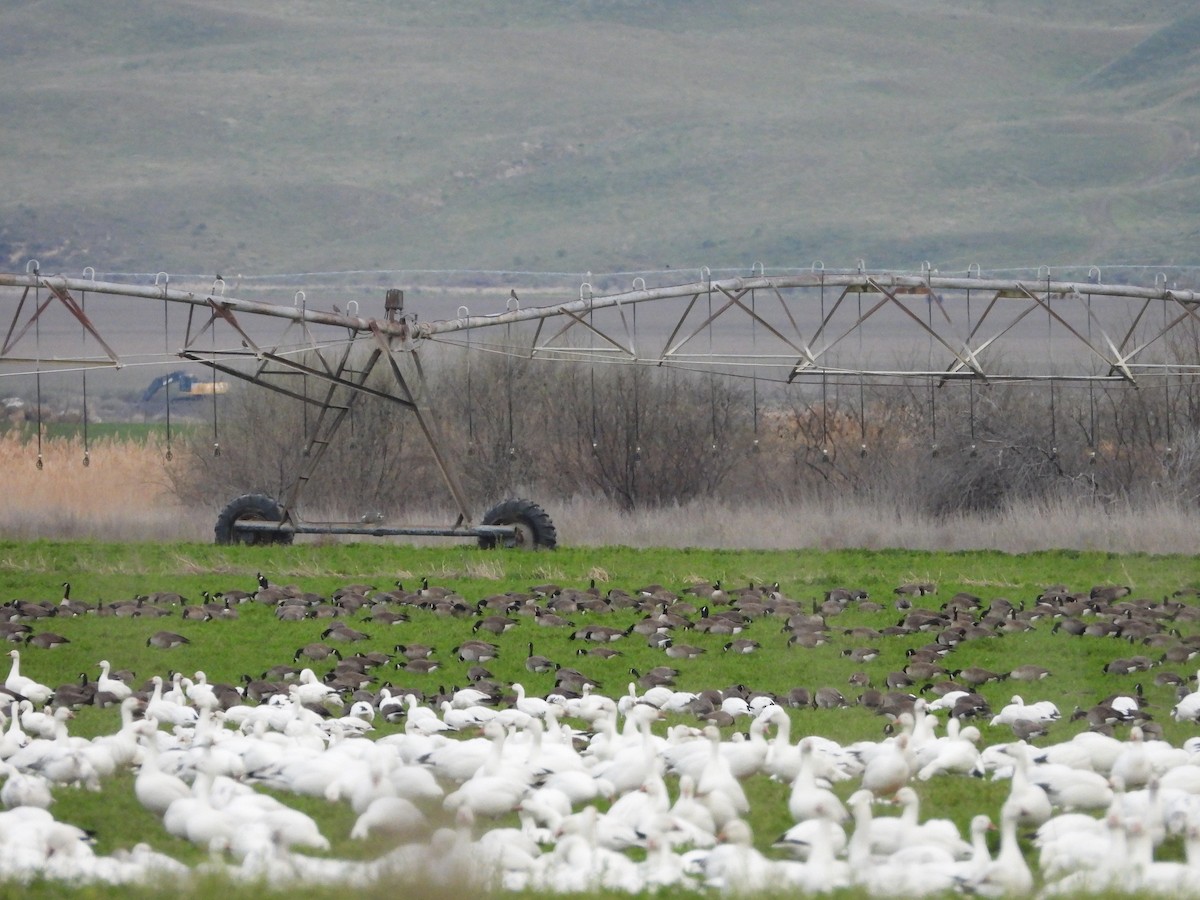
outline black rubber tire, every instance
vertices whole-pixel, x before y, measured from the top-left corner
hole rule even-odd
[[[557,542],[556,529],[547,513],[532,501],[514,498],[505,500],[490,509],[483,517],[481,525],[511,525],[517,529],[513,538],[501,540],[487,535],[479,537],[479,546],[488,550],[500,544],[507,548],[540,549],[555,549]]]
[[[215,528],[215,540],[218,545],[239,544],[255,545],[288,544],[293,543],[294,531],[269,532],[241,531],[236,527],[239,521],[247,520],[281,522],[284,516],[283,508],[275,499],[263,494],[244,494],[229,503],[218,516]]]

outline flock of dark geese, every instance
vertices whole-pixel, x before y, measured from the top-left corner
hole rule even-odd
[[[50,629],[61,616],[86,615],[209,621],[236,618],[264,605],[280,620],[312,624],[311,641],[266,671],[235,684],[210,683],[204,673],[163,672],[142,683],[100,661],[101,677],[48,688],[23,670],[15,648],[1,703],[8,714],[0,744],[0,880],[130,883],[182,877],[189,868],[145,844],[106,856],[94,853],[83,831],[50,815],[55,791],[100,786],[116,771],[134,769],[137,800],[161,818],[165,832],[212,851],[207,867],[239,881],[360,887],[398,876],[443,887],[573,892],[608,889],[639,893],[668,888],[815,893],[850,887],[874,895],[1089,893],[1200,895],[1200,737],[1172,746],[1143,685],[1171,697],[1172,729],[1200,722],[1200,685],[1178,669],[1200,652],[1200,608],[1190,587],[1162,600],[1138,599],[1124,586],[1100,585],[1079,591],[1055,584],[1025,603],[959,593],[939,602],[934,584],[902,584],[882,601],[858,589],[833,588],[814,601],[790,598],[776,585],[601,588],[544,584],[474,600],[424,579],[415,591],[348,584],[326,596],[259,578],[257,590],[213,592],[197,602],[167,591],[112,605],[72,600],[8,603],[0,631],[11,644],[51,650],[70,641]],[[1126,690],[1078,704],[1064,718],[1055,697],[993,704],[1007,684],[1052,685],[1054,660],[1028,660],[998,669],[956,664],[989,637],[1021,648],[1020,634],[1036,628],[1136,654],[1104,656],[1103,672],[1140,678]],[[806,671],[806,652],[820,653],[842,682],[769,690],[696,684],[705,654],[772,654],[780,677]],[[974,776],[1011,779],[1000,810],[979,810],[965,835],[951,820],[921,818],[918,789],[929,779]],[[357,817],[349,838],[383,840],[383,854],[368,861],[333,858],[318,822],[258,790],[258,786],[350,804]],[[790,739],[810,709],[866,709],[887,721],[876,739],[840,744],[816,733]],[[770,846],[755,841],[745,783],[758,776],[786,783],[791,827]],[[461,619],[463,639],[447,651],[409,640],[377,650],[379,626],[405,626],[420,614]],[[120,706],[120,730],[88,740],[69,735],[70,710],[86,705]],[[519,645],[525,672],[554,682],[540,697],[491,671]],[[556,659],[534,652],[541,627],[569,637],[570,657]],[[594,660],[630,659],[620,691],[600,682]],[[165,628],[147,637],[148,647],[170,653],[190,639]],[[998,848],[986,840],[994,819],[1000,828]]]

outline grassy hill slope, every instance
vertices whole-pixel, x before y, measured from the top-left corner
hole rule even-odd
[[[906,0],[766,2],[750,6],[708,2],[455,3],[184,2],[41,0],[0,3],[0,256],[0,268],[15,268],[36,256],[47,270],[279,272],[369,268],[483,268],[572,271],[712,265],[837,265],[914,266],[926,258],[941,266],[1194,261],[1199,169],[1194,128],[1199,64],[1190,49],[1197,16],[1180,2],[1064,4],[1009,0],[930,4]]]

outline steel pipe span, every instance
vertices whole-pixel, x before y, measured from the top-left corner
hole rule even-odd
[[[1026,294],[1083,295],[1141,300],[1169,300],[1188,305],[1200,304],[1200,291],[1086,282],[906,274],[888,272],[822,273],[818,272],[775,276],[757,276],[707,280],[584,297],[562,303],[505,310],[499,313],[421,322],[414,326],[404,320],[388,321],[286,304],[245,299],[219,293],[173,289],[166,285],[146,285],[24,273],[0,273],[0,287],[31,288],[56,286],[66,290],[116,295],[208,307],[215,305],[231,311],[370,332],[373,321],[385,335],[419,339],[465,330],[530,321],[642,303],[685,297],[712,291],[736,294],[742,291],[824,287],[870,292],[882,287],[908,293],[966,290],[988,291],[1016,297]]]

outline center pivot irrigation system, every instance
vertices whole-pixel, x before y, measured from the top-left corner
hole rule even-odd
[[[0,318],[10,318],[0,354],[2,374],[38,375],[51,370],[81,371],[85,384],[88,369],[145,364],[145,346],[119,350],[114,346],[132,335],[127,322],[99,328],[120,304],[161,308],[162,366],[189,360],[213,370],[213,379],[242,379],[307,404],[305,452],[281,499],[251,493],[232,500],[219,515],[215,529],[218,543],[290,543],[296,533],[473,537],[482,545],[552,549],[557,541],[556,529],[543,508],[526,499],[504,499],[477,519],[444,450],[420,357],[425,344],[449,344],[470,351],[488,349],[544,360],[669,366],[753,380],[756,424],[760,382],[813,385],[919,380],[935,388],[964,380],[975,386],[1008,381],[1141,385],[1156,379],[1196,377],[1200,366],[1176,353],[1168,336],[1200,325],[1200,293],[1169,287],[1164,275],[1149,286],[1104,284],[1097,269],[1084,281],[1057,280],[1046,267],[1025,280],[986,276],[975,267],[958,276],[942,276],[927,266],[919,273],[827,271],[818,263],[809,269],[769,275],[759,264],[747,275],[714,279],[706,268],[694,282],[652,286],[639,276],[628,289],[613,290],[611,278],[587,280],[567,302],[548,295],[546,305],[522,306],[514,290],[495,314],[473,316],[465,305],[451,318],[423,322],[406,308],[403,290],[385,289],[379,316],[362,315],[358,298],[312,309],[301,290],[288,303],[234,296],[220,276],[205,291],[172,287],[166,274],[137,283],[102,281],[89,269],[82,278],[42,274],[33,260],[24,273],[0,274]],[[374,397],[416,419],[458,512],[454,524],[384,527],[377,524],[308,521],[299,512],[304,489],[357,400]],[[49,346],[54,318],[73,328],[74,347]]]

